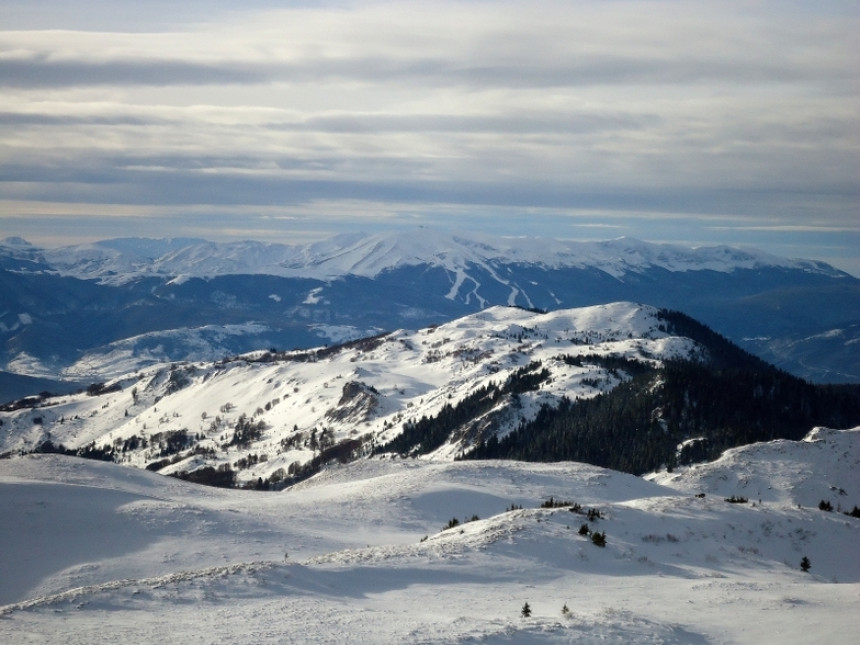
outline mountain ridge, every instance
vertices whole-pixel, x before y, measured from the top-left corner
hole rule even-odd
[[[651,243],[628,237],[596,242],[580,242],[555,239],[522,237],[506,238],[474,233],[447,234],[431,229],[419,229],[390,233],[341,235],[317,242],[301,245],[244,241],[215,243],[196,238],[118,238],[90,243],[41,250],[20,239],[0,240],[0,248],[9,253],[15,249],[25,248],[28,255],[39,257],[49,269],[64,275],[86,279],[97,279],[115,284],[148,276],[182,276],[205,277],[245,273],[328,280],[350,275],[374,278],[384,271],[399,267],[427,264],[458,273],[469,265],[501,261],[525,264],[536,264],[549,268],[575,268],[594,267],[615,277],[653,267],[674,271],[706,270],[727,271],[743,268],[781,267],[821,273],[835,277],[847,274],[819,261],[781,258],[750,247],[712,246],[684,247],[680,245]]]
[[[594,244],[522,238],[465,237],[421,229],[397,235],[345,235],[309,245],[291,247],[250,242],[221,245],[204,241],[123,239],[55,250],[55,260],[21,240],[0,247],[0,340],[0,369],[36,377],[102,380],[119,374],[117,356],[124,353],[124,364],[144,367],[163,361],[210,360],[263,347],[309,348],[323,342],[336,343],[389,330],[439,324],[496,304],[551,310],[629,300],[686,312],[762,357],[802,377],[821,382],[860,382],[860,280],[819,263],[781,259],[763,253],[719,247],[689,249],[622,239]]]
[[[328,464],[387,455],[447,460],[464,457],[523,458],[534,460],[574,459],[635,473],[706,458],[727,447],[762,439],[800,437],[816,424],[860,422],[860,389],[847,387],[837,390],[813,386],[768,365],[682,314],[628,302],[544,312],[499,306],[418,331],[398,330],[337,345],[304,350],[261,350],[208,363],[177,363],[153,367],[90,386],[85,392],[59,397],[36,396],[5,407],[0,416],[3,429],[0,452],[60,452],[109,460],[217,485],[277,487],[309,477]],[[550,434],[569,415],[591,414],[586,433],[574,443],[585,452],[571,453]],[[625,447],[603,459],[608,439]],[[525,443],[532,452],[498,452],[509,445],[516,450]],[[721,396],[732,403],[726,412]]]

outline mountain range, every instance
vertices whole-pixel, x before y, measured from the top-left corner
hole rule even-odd
[[[3,278],[27,308],[7,309],[3,332],[17,344],[49,323],[67,338],[120,335],[107,345],[62,352],[62,338],[41,337],[59,353],[17,354],[17,365],[69,364],[68,375],[99,380],[58,383],[68,390],[30,394],[0,408],[0,526],[0,640],[84,643],[199,641],[202,635],[232,642],[512,643],[772,643],[841,642],[852,629],[860,571],[855,553],[860,527],[860,384],[813,384],[771,365],[682,311],[622,300],[573,308],[532,306],[547,283],[525,281],[526,271],[586,271],[624,285],[657,269],[610,274],[608,270],[530,268],[506,273],[496,261],[404,265],[369,275],[316,276],[158,274],[140,264],[123,275],[115,260],[101,278],[69,276],[28,245],[18,242]],[[287,349],[272,342],[274,325],[248,314],[259,301],[331,313],[334,292],[372,308],[365,321],[301,319],[308,338],[333,342]],[[777,273],[851,287],[852,278],[818,265],[729,267],[701,269],[710,278]],[[666,252],[661,272],[677,277],[701,271],[680,267]],[[183,316],[218,314],[228,318],[194,328]],[[164,327],[128,338],[120,324]],[[385,306],[409,296],[421,315]],[[372,326],[370,320],[412,321],[410,326]],[[187,361],[233,345],[242,351]],[[54,291],[27,290],[26,286],[66,286]],[[428,311],[441,320],[417,325]],[[490,293],[508,300],[492,306]],[[51,385],[31,375],[29,385]]]
[[[780,258],[756,250],[725,247],[690,248],[624,239],[589,243],[527,238],[502,238],[473,234],[444,234],[429,228],[375,235],[344,235],[312,244],[290,245],[243,242],[218,244],[196,239],[120,239],[53,249],[37,248],[16,237],[0,241],[0,365],[6,401],[36,391],[22,376],[66,380],[40,389],[64,391],[146,366],[181,360],[210,360],[263,348],[300,349],[396,330],[439,324],[497,305],[511,305],[548,311],[620,301],[634,301],[685,312],[778,367],[813,382],[860,382],[860,280],[820,262]]]
[[[385,455],[443,460],[501,458],[537,461],[580,461],[636,474],[714,458],[725,449],[761,440],[802,438],[813,426],[850,427],[860,424],[860,385],[815,386],[770,366],[684,314],[626,302],[542,313],[515,307],[496,306],[444,324],[413,331],[401,330],[331,346],[289,351],[261,350],[212,362],[188,362],[144,368],[70,394],[30,396],[0,409],[0,455],[55,452],[117,462],[204,483],[230,487],[282,488],[312,476],[326,466]]]

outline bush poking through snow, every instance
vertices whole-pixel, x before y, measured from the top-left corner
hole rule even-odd
[[[803,572],[807,572],[809,571],[811,567],[811,563],[808,557],[804,555],[800,563],[800,567]]]
[[[462,523],[454,516],[446,525],[442,527],[442,531],[444,531],[458,526]],[[480,520],[480,518],[477,514],[473,514],[470,519],[466,519],[462,522],[463,524]]]
[[[725,501],[730,503],[734,503],[743,504],[748,503],[748,498],[733,495],[729,498],[726,498]]]
[[[527,618],[531,616],[532,612],[531,608],[528,602],[526,602],[523,606],[521,610],[521,613],[522,617]]]
[[[606,547],[606,532],[593,532],[591,535],[591,539],[593,544],[599,547]]]
[[[551,497],[543,502],[540,507],[543,508],[553,508],[570,507],[577,509],[576,513],[581,508],[580,505],[570,501],[558,500],[551,496]]]

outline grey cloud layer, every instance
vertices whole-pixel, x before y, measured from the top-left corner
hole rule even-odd
[[[237,230],[261,209],[281,207],[324,225],[338,205],[371,223],[372,209],[356,208],[357,201],[377,205],[385,217],[435,217],[447,209],[537,212],[541,209],[572,216],[576,226],[604,226],[607,216],[625,224],[627,234],[649,235],[631,228],[638,217],[652,227],[657,213],[706,221],[723,215],[729,228],[745,225],[774,231],[781,225],[856,231],[860,188],[860,131],[856,74],[858,17],[841,3],[745,2],[616,2],[546,3],[539,12],[526,2],[353,3],[330,9],[306,5],[294,10],[259,13],[227,8],[209,17],[188,10],[175,25],[151,15],[147,25],[165,25],[146,33],[122,33],[118,12],[111,16],[111,31],[2,31],[0,39],[0,223],[22,221],[15,210],[28,203],[52,203],[51,212],[80,212],[75,204],[151,206],[154,214],[165,207],[231,206],[237,220],[218,219],[224,230]],[[98,24],[95,14],[79,24]]]
[[[477,89],[496,88],[520,89],[582,86],[635,85],[772,84],[807,82],[839,84],[854,82],[856,76],[849,67],[835,69],[822,65],[794,65],[792,61],[751,60],[747,57],[700,53],[685,56],[635,57],[592,53],[574,54],[562,60],[526,60],[501,63],[490,58],[484,62],[414,57],[406,53],[402,59],[359,57],[344,59],[319,59],[296,62],[250,62],[229,59],[207,63],[175,59],[153,60],[146,58],[94,60],[55,60],[44,54],[0,60],[0,87],[23,88],[51,88],[112,85],[122,86],[145,85],[160,87],[193,85],[344,82],[374,84],[399,83],[427,87],[457,86]]]

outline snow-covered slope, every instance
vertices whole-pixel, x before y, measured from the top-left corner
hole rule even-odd
[[[516,374],[544,374],[534,387],[499,400],[458,439],[443,444],[434,455],[445,460],[493,433],[502,435],[534,416],[542,404],[557,405],[561,398],[589,398],[613,388],[626,378],[624,372],[602,366],[594,357],[609,356],[652,364],[671,358],[701,359],[707,352],[691,339],[670,335],[657,309],[627,302],[540,314],[517,308],[496,307],[432,328],[416,331],[403,330],[329,349],[273,354],[262,351],[227,362],[162,365],[136,372],[78,394],[47,399],[32,407],[0,413],[0,452],[31,451],[46,441],[72,449],[92,445],[113,450],[115,459],[139,467],[158,465],[162,473],[189,472],[205,466],[237,468],[240,483],[275,477],[277,481],[334,447],[343,446],[344,453],[331,453],[330,459],[365,455],[423,417],[432,417],[490,384],[500,385]],[[593,357],[578,365],[569,357]]]
[[[234,353],[231,341],[237,337],[244,339],[265,337],[268,327],[253,323],[229,325],[209,325],[201,327],[175,329],[141,334],[110,343],[106,346],[85,353],[73,364],[60,370],[60,377],[90,382],[119,377],[146,367],[170,365],[178,345],[186,359],[194,362],[213,361]]]
[[[730,452],[717,463],[680,473],[659,483],[581,464],[539,464],[375,459],[332,468],[286,491],[270,493],[205,488],[121,466],[47,454],[0,460],[0,514],[13,520],[0,523],[0,638],[4,642],[116,643],[131,642],[340,643],[770,643],[849,642],[853,634],[860,583],[860,560],[856,557],[860,520],[800,502],[841,488],[847,501],[857,504],[856,475],[860,451],[860,431],[818,430],[801,442],[772,442]],[[724,496],[750,493],[749,485],[720,475],[732,471],[760,473],[756,484],[783,487],[802,481],[802,491],[729,504]],[[607,538],[602,548],[579,529]],[[799,567],[804,556],[812,567],[806,573]]]
[[[837,511],[850,511],[860,497],[860,457],[854,444],[860,437],[857,431],[847,432],[817,427],[807,435],[802,446],[795,442],[780,440],[767,443],[759,443],[728,450],[716,461],[680,469],[674,473],[658,473],[648,477],[653,481],[690,493],[706,490],[715,494],[725,496],[738,495],[753,501],[802,506],[816,506],[822,501],[828,503]],[[826,468],[815,467],[816,464],[827,464]]]

